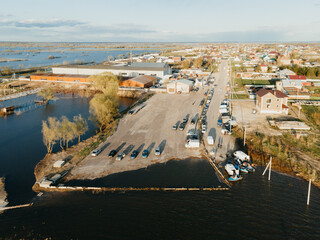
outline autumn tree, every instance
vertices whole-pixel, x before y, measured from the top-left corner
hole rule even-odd
[[[182,69],[189,69],[191,64],[190,60],[186,59],[182,61],[181,64]]]
[[[53,91],[49,88],[44,88],[42,89],[38,92],[38,96],[44,97],[43,98],[47,105],[49,102],[49,101],[55,98]]]
[[[111,73],[102,73],[104,74],[95,75],[90,77],[88,80],[94,82],[94,85],[101,93],[96,94],[90,101],[90,111],[96,121],[98,122],[100,130],[101,131],[112,122],[115,116],[117,115],[119,106],[117,93],[119,84],[117,77]]]
[[[193,61],[193,67],[198,68],[202,67],[203,62],[203,58],[201,57],[197,58]]]
[[[88,124],[86,120],[82,118],[81,114],[77,115],[79,116],[75,116],[73,117],[74,127],[75,128],[74,131],[75,133],[78,137],[78,141],[80,144],[81,136],[82,135],[88,130]]]
[[[48,121],[42,121],[42,127],[43,141],[47,149],[47,153],[51,153],[54,145],[59,138],[59,126],[60,124],[56,117],[50,117],[49,116]]]

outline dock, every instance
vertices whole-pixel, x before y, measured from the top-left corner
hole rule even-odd
[[[33,203],[28,203],[30,204],[25,204],[13,206],[4,207],[0,208],[0,212],[3,211],[7,210],[16,209],[20,208],[29,207],[33,205]]]

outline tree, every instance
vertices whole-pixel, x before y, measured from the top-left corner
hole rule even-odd
[[[90,111],[99,125],[100,131],[113,121],[114,117],[118,114],[118,106],[119,106],[117,94],[118,90],[119,82],[116,76],[111,73],[105,73],[103,74],[96,75],[89,77],[89,81],[93,81],[95,86],[97,90],[101,91],[102,93],[97,94],[91,99],[90,104]]]
[[[79,144],[81,139],[81,135],[83,135],[88,129],[88,125],[86,120],[82,118],[81,114],[77,115],[79,116],[74,116],[73,119],[75,126],[74,124],[75,129],[74,131],[75,133],[78,137],[78,142]]]
[[[109,124],[113,121],[113,118],[117,115],[118,111],[118,101],[117,96],[104,94],[96,94],[92,99],[90,102],[90,112],[94,117],[98,123],[99,124],[100,132]]]
[[[48,105],[49,101],[55,98],[53,91],[49,88],[45,88],[41,89],[38,93],[38,96],[42,96],[44,100]]]
[[[47,149],[47,153],[51,153],[54,145],[59,138],[59,131],[58,133],[59,127],[59,121],[54,117],[50,117],[49,116],[48,121],[42,121],[42,127],[43,141]]]
[[[202,67],[203,62],[203,58],[201,57],[197,58],[196,58],[193,63],[193,65],[195,68],[199,68]]]
[[[117,94],[119,83],[118,78],[113,74],[108,72],[97,75],[93,75],[88,78],[88,81],[94,83],[94,87],[98,90],[102,92],[104,94]]]
[[[181,67],[184,69],[189,69],[190,67],[191,62],[187,59],[185,61],[184,59],[181,63]]]

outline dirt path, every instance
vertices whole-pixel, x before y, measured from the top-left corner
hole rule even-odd
[[[6,200],[7,194],[5,190],[5,180],[4,178],[0,178],[0,208],[4,207],[9,203]]]

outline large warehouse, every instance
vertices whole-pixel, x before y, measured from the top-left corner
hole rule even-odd
[[[83,83],[87,83],[87,82],[89,75],[81,75],[59,74],[41,73],[36,73],[30,76],[30,80],[35,81],[33,80],[42,81],[49,81],[64,82]]]
[[[157,77],[162,78],[166,75],[170,75],[172,72],[170,66],[166,63],[141,63],[136,62],[129,64],[118,64],[110,65],[112,64],[106,65],[102,64],[96,65],[70,65],[54,67],[52,69],[53,74],[60,74],[83,75],[95,75],[100,74],[106,72],[110,72],[117,76],[130,77],[134,77],[144,75],[148,75]]]

